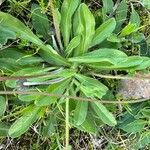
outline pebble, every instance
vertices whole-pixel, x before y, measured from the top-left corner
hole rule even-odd
[[[146,98],[150,98],[150,79],[136,79],[130,80],[128,79],[124,79],[120,81],[120,85],[118,93],[118,96],[119,94],[122,98],[127,99],[137,99]]]

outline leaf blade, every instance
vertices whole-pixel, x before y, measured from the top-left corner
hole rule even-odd
[[[105,106],[98,102],[91,102],[91,105],[93,109],[102,121],[106,124],[110,126],[114,126],[118,123],[117,122],[116,120],[112,114],[112,113],[109,112],[105,107]]]
[[[101,25],[96,29],[94,37],[91,43],[91,47],[95,46],[95,45],[99,44],[103,41],[108,37],[109,37],[114,30],[116,26],[116,22],[114,18],[112,18],[108,20]]]
[[[75,77],[78,81],[75,83],[80,90],[84,93],[85,96],[92,98],[99,98],[99,99],[103,97],[107,92],[108,88],[103,84],[97,80],[90,77],[85,76],[80,74],[76,74]]]
[[[38,113],[40,112],[41,108],[39,107],[31,107],[26,114],[25,114],[13,123],[10,128],[8,133],[10,137],[14,138],[18,137],[27,131],[32,124],[38,119],[39,115]]]
[[[80,2],[80,0],[64,0],[61,8],[61,17],[62,15],[61,22],[61,30],[64,42],[65,48],[68,44],[70,39],[72,24],[72,18],[74,13],[78,6]]]
[[[46,46],[35,34],[19,20],[11,15],[0,11],[0,16],[1,20],[0,27],[2,26],[8,30],[15,33],[16,35],[22,39],[29,41],[33,43],[40,48],[38,52],[41,56],[42,57],[49,63],[55,64],[62,65],[62,64],[66,66],[67,65],[68,67],[69,63],[66,60],[57,53],[50,45]]]
[[[41,12],[41,9],[39,5],[34,3],[33,3],[31,7],[31,11],[32,21],[33,26],[37,33],[43,36],[45,40],[47,40],[49,36],[48,33],[49,33],[50,25],[47,15]]]
[[[117,8],[115,17],[116,19],[117,24],[115,32],[116,30],[117,34],[120,30],[122,25],[125,21],[127,16],[128,6],[125,0],[122,0]]]
[[[80,35],[81,36],[81,40],[79,45],[76,49],[74,55],[79,56],[77,55],[81,55],[87,52],[90,45],[90,44],[95,32],[95,21],[94,17],[90,11],[88,7],[88,6],[83,3],[81,3],[75,15],[73,22],[74,23],[73,26],[74,36],[76,36]],[[87,21],[88,19],[88,23]]]
[[[84,122],[87,116],[88,106],[88,102],[80,101],[82,102],[77,102],[77,103],[74,113],[74,120],[75,124],[79,126],[80,125]]]
[[[7,106],[6,102],[6,99],[2,96],[0,96],[0,116],[2,116],[6,110],[6,104]]]

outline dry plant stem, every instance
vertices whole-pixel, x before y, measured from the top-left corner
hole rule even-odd
[[[20,94],[24,95],[28,94],[35,95],[41,95],[55,97],[61,98],[62,97],[67,98],[71,100],[71,99],[81,101],[96,102],[102,103],[105,104],[127,104],[138,103],[142,102],[149,101],[150,99],[132,99],[128,101],[117,101],[119,100],[114,101],[106,100],[99,100],[87,98],[81,97],[71,96],[60,94],[56,94],[44,92],[24,91],[0,91],[0,95],[7,95]]]
[[[139,75],[135,77],[123,76],[116,76],[108,75],[98,74],[91,72],[90,75],[92,75],[102,78],[117,79],[132,79],[130,80],[137,79],[150,79],[150,74],[146,75],[148,74],[143,75],[145,74],[141,75]],[[33,75],[27,76],[0,76],[0,81],[13,80],[25,79],[39,77],[40,77],[44,76],[42,77],[50,75],[52,73],[48,73],[46,74]]]
[[[50,75],[50,73],[46,73],[48,74],[38,75],[24,76],[8,76],[10,77],[6,76],[0,76],[0,81],[13,80],[26,79],[40,77],[42,77]]]
[[[1,48],[0,47],[0,51],[5,50],[5,49],[10,47],[15,43],[19,41],[18,39],[14,41],[10,44]]]
[[[66,146],[65,144],[65,150],[68,150],[69,146],[69,98],[66,98],[66,115],[65,119],[66,127],[65,132],[66,130],[66,144],[65,142]],[[69,95],[67,90],[66,94],[67,92],[67,95]]]
[[[132,77],[127,76],[123,76],[115,75],[116,76],[109,75],[105,75],[101,74],[91,73],[92,75],[102,78],[116,79],[125,79],[132,80],[143,79],[141,80],[146,79],[144,80],[150,79],[150,75],[140,75]]]
[[[59,23],[58,23],[56,18],[57,18],[55,13],[54,10],[53,0],[49,0],[48,5],[48,9],[50,7],[52,14],[54,26],[56,34],[56,37],[61,50],[62,51],[63,50],[63,46],[61,40],[60,30],[59,27]]]

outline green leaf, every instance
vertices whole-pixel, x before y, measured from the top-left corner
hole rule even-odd
[[[41,58],[42,57],[28,55],[25,55],[25,56],[15,61],[19,63],[19,65],[22,65],[20,66],[25,65],[37,65],[45,61]]]
[[[117,8],[115,17],[116,19],[116,25],[117,23],[116,28],[116,29],[117,34],[120,30],[122,25],[125,21],[127,16],[128,8],[128,4],[127,6],[126,0],[122,0],[119,4]]]
[[[6,124],[2,122],[0,122],[0,137],[7,137],[8,135],[9,126]]]
[[[150,59],[148,57],[144,57],[132,56],[130,60],[129,59],[128,63],[124,62],[124,65],[127,65],[127,67],[134,67],[129,69],[131,69],[135,70],[133,71],[138,70],[142,70],[147,68],[150,67]],[[131,60],[131,65],[130,63]]]
[[[35,66],[39,65],[41,62],[45,62],[44,61],[41,57],[37,56],[33,56],[31,53],[29,56],[28,52],[20,50],[17,48],[13,48],[9,47],[11,48],[7,48],[0,51],[0,68],[5,72],[11,72],[11,73],[21,69],[23,67],[25,67],[25,65],[32,66],[34,65]]]
[[[81,91],[88,97],[94,98],[94,97],[98,98],[102,98],[107,92],[108,88],[103,84],[97,80],[86,76],[80,74],[76,74],[75,77],[78,81],[79,82],[76,82],[77,87],[80,88]]]
[[[140,20],[140,16],[139,15],[134,8],[132,4],[131,3],[132,13],[131,11],[130,22],[132,24],[136,24],[137,27],[139,27],[141,22]]]
[[[1,32],[0,37],[0,48],[4,45],[6,44],[9,39],[16,39],[16,36],[14,32],[10,31],[3,27],[0,28],[0,34]]]
[[[43,43],[37,36],[33,34],[33,32],[20,21],[16,18],[12,16],[9,14],[2,12],[0,12],[0,14],[1,22],[0,27],[2,27],[6,29],[11,32],[13,32],[18,36],[23,39],[28,40],[26,41],[30,41],[38,45],[42,45]]]
[[[106,13],[110,13],[113,12],[113,6],[114,4],[112,0],[102,0],[103,4],[103,9],[104,9]]]
[[[5,48],[7,49],[2,49],[4,50],[0,51],[0,58],[1,60],[4,59],[7,61],[9,59],[11,59],[15,61],[13,62],[17,65],[16,66],[20,67],[26,65],[40,65],[38,64],[44,61],[41,57],[30,55],[29,55],[25,52],[21,50],[20,50],[17,48]]]
[[[95,134],[97,133],[97,130],[95,122],[93,119],[93,116],[89,114],[86,118],[84,122],[81,124],[83,125],[77,126],[76,123],[73,122],[73,126],[80,130],[88,133]]]
[[[41,46],[42,50],[41,48],[38,52],[44,60],[51,64],[62,66],[70,66],[70,65],[66,60],[66,59],[59,55],[50,45],[45,45],[47,46],[43,45]]]
[[[95,34],[92,41],[91,46],[91,47],[101,43],[103,41],[108,37],[111,35],[114,30],[116,26],[116,22],[114,18],[112,18],[108,20],[101,25],[96,29]]]
[[[74,13],[78,6],[80,2],[80,0],[64,0],[61,8],[61,32],[62,34],[65,47],[69,44],[71,32],[72,26],[72,18]]]
[[[24,57],[26,54],[18,50],[20,49],[16,48],[13,48],[9,47],[11,48],[7,48],[1,51],[0,52],[0,57],[3,58],[7,58],[5,59],[9,58],[13,58],[17,60],[21,57]]]
[[[100,63],[99,65],[99,63],[91,64],[90,66],[94,68],[105,69],[112,69],[127,70],[140,70],[145,69],[150,66],[150,59],[147,57],[133,56],[129,56],[131,57],[121,58],[116,58],[116,61],[114,58],[114,65],[109,65],[104,63]]]
[[[39,96],[37,95],[18,95],[18,99],[25,102],[31,102],[36,100]],[[37,92],[38,92],[38,91],[37,90]]]
[[[84,63],[90,64],[88,63],[108,62],[110,64],[117,64],[115,63],[119,61],[119,58],[127,58],[127,55],[121,51],[115,49],[111,49],[103,48],[104,49],[100,49],[87,53],[84,55],[76,57],[74,57],[67,59],[71,62]]]
[[[144,58],[146,61],[147,57],[146,59],[144,57],[136,56],[131,56],[123,60],[119,60],[121,61],[117,63],[116,68],[128,68],[137,66],[143,63],[144,62]]]
[[[81,101],[80,103],[80,101],[78,102],[77,103],[74,113],[74,120],[75,124],[79,126],[80,125],[84,122],[87,116],[88,106],[88,102]]]
[[[145,41],[145,37],[143,33],[137,32],[135,32],[131,34],[131,38],[130,38],[132,43],[139,43],[143,41],[144,39]],[[143,53],[143,48],[142,51]]]
[[[45,120],[45,124],[42,129],[42,132],[43,136],[48,137],[52,136],[54,134],[56,129],[55,128],[56,121],[56,117],[52,115],[50,116]]]
[[[60,27],[61,19],[61,13],[60,13],[58,8],[56,8],[55,7],[54,12],[56,15],[56,21]]]
[[[67,79],[67,80],[54,84],[50,85],[46,90],[46,92],[54,94],[63,94],[68,87],[69,85],[70,79]],[[35,105],[40,106],[44,106],[51,105],[51,104],[56,102],[57,99],[60,99],[60,97],[56,97],[44,96],[39,96],[35,101]]]
[[[26,112],[25,113],[25,114],[14,122],[11,126],[9,130],[9,136],[13,138],[19,137],[20,136],[26,132],[31,126],[39,117],[39,113],[41,109],[42,108],[33,106]]]
[[[141,0],[142,3],[144,7],[150,10],[150,0]]]
[[[0,58],[0,69],[4,71],[2,72],[7,72],[11,73],[18,70],[19,68],[20,70],[20,66],[19,63],[17,63],[15,59],[9,58],[5,59],[7,58]]]
[[[16,63],[17,62],[21,63],[19,62],[25,62],[23,61],[27,59],[29,62],[24,64],[28,64],[29,66],[30,62],[34,62],[36,59],[40,61],[38,62],[42,62],[43,60],[43,59],[39,57],[34,55],[35,54],[28,54],[28,52],[24,50],[23,52],[22,49],[18,49],[17,47],[14,48],[12,47],[4,49],[1,51],[0,52],[0,57],[5,58],[9,58],[16,59]],[[30,58],[34,60],[33,61],[31,60],[30,59]]]
[[[116,120],[112,114],[112,113],[109,112],[104,105],[103,105],[99,102],[91,102],[91,105],[93,109],[100,119],[106,124],[110,126],[115,126],[117,124]]]
[[[129,133],[133,133],[134,134],[138,132],[141,132],[144,128],[144,126],[148,123],[144,120],[136,120],[128,124],[122,124],[122,126],[120,128],[125,131]]]
[[[32,22],[34,28],[39,35],[42,35],[45,40],[47,40],[49,37],[48,32],[49,34],[50,27],[50,23],[48,18],[46,14],[43,13],[39,5],[38,5],[34,3],[33,3],[31,8]]]
[[[146,131],[143,133],[142,133],[140,138],[135,147],[137,146],[138,149],[143,148],[147,145],[147,147],[150,143],[150,131],[148,131],[150,130]]]
[[[107,39],[109,41],[115,43],[120,43],[121,41],[121,40],[117,35],[112,33]]]
[[[66,48],[66,50],[65,51],[67,56],[69,56],[73,51],[80,43],[81,37],[79,34],[78,36],[74,37],[70,42]]]
[[[71,62],[82,63],[84,63],[92,67],[92,68],[107,69],[123,69],[125,70],[129,68],[130,69],[134,68],[132,69],[139,70],[144,69],[150,66],[149,62],[150,60],[148,57],[133,56],[129,56],[129,57],[124,53],[121,51],[115,49],[111,49],[103,48],[104,49],[99,49],[88,53],[82,56],[74,57],[67,59]]]
[[[124,27],[121,31],[120,36],[126,36],[131,34],[132,33],[137,31],[137,29],[138,29],[136,24],[133,24],[129,23],[128,25]]]
[[[140,111],[144,117],[150,118],[150,107],[145,107]]]
[[[95,32],[95,21],[94,17],[88,8],[83,2],[79,7],[75,15],[73,22],[74,36],[82,35],[81,36],[81,38],[79,46],[77,47],[75,51],[75,55],[81,55],[87,52],[87,51],[89,47]]]
[[[6,104],[7,106],[6,102],[6,99],[2,96],[0,96],[0,116],[2,116],[6,110]]]
[[[16,36],[22,39],[29,41],[33,43],[40,48],[38,52],[41,56],[42,57],[49,63],[60,65],[62,66],[63,65],[67,66],[70,64],[54,50],[53,49],[50,45],[46,46],[37,36],[33,34],[33,32],[20,21],[16,18],[12,16],[9,14],[2,12],[0,12],[1,23],[0,24],[0,28],[2,27],[8,30],[8,31],[13,32],[17,35]]]
[[[51,71],[49,75],[44,77],[40,77],[28,79],[28,81],[33,82],[41,82],[53,79],[61,78],[65,79],[70,78],[74,76],[75,72],[74,70],[66,69],[62,68],[56,69],[53,67],[51,67],[48,69],[52,68],[56,70],[52,71]],[[45,72],[46,70],[47,69],[49,68],[45,68]]]
[[[109,19],[108,14],[104,8],[102,7],[101,11],[100,14],[101,12],[100,16],[103,22]],[[96,19],[96,21],[97,21],[97,20]],[[101,23],[101,22],[100,21],[100,23]]]
[[[146,38],[144,36],[144,39],[139,43],[140,49],[140,54],[141,56],[145,56],[150,57],[150,47],[149,49],[150,45],[150,37]]]
[[[43,66],[39,67],[34,67],[36,66],[32,67],[24,68],[13,73],[12,76],[25,76],[38,75],[46,73],[54,68],[49,67],[45,68],[41,67]],[[17,85],[17,80],[7,80],[6,82],[6,86],[11,88],[15,88]],[[44,76],[43,78],[45,79]]]

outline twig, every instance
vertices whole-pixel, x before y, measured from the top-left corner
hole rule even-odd
[[[124,79],[133,80],[142,79],[146,79],[144,80],[150,79],[150,75],[142,75],[138,74],[135,76],[134,77],[124,76],[114,75],[116,76],[110,75],[105,75],[101,74],[91,73],[92,75],[102,78],[116,79]]]
[[[5,50],[5,49],[10,47],[15,43],[19,41],[18,39],[14,41],[8,45],[0,48],[0,51]]]
[[[54,10],[53,0],[49,0],[47,8],[50,7],[52,14],[54,26],[56,34],[56,37],[62,53],[63,48],[62,41],[61,43],[61,38],[59,26],[59,22],[58,24],[56,17],[57,18],[55,13]]]
[[[58,69],[44,74],[31,75],[25,76],[0,76],[0,81],[13,80],[25,79],[34,78],[41,77],[45,77],[50,75],[54,75],[58,73],[61,73],[59,72],[63,70],[63,67],[62,67]]]
[[[107,75],[99,74],[91,72],[90,75],[92,75],[102,78],[117,79],[128,79],[132,80],[141,79],[150,79],[150,74],[144,74],[146,75],[142,74],[135,74],[137,75],[133,77],[125,76],[121,76],[117,75],[113,76],[111,75]],[[22,76],[0,76],[0,81],[12,80],[27,79],[31,78],[42,77],[47,76],[53,74],[53,72],[49,73],[36,75]]]
[[[0,76],[0,81],[13,80],[26,79],[40,77],[42,77],[47,76],[52,74],[50,73],[45,74],[34,75],[26,76]]]
[[[0,95],[7,95],[20,94],[24,95],[28,94],[35,95],[41,95],[55,97],[61,98],[62,97],[67,98],[71,100],[71,99],[81,101],[97,102],[105,104],[127,104],[138,103],[142,102],[149,101],[150,99],[146,98],[140,99],[134,99],[126,101],[119,101],[115,100],[117,101],[113,100],[115,101],[110,100],[112,101],[108,100],[99,100],[88,98],[81,97],[71,96],[70,94],[70,96],[62,94],[55,94],[46,92],[42,92],[26,91],[0,91]]]
[[[68,150],[69,148],[69,98],[66,98],[66,107],[65,112],[66,110],[65,115],[66,113],[65,118],[66,127],[65,125],[66,136],[65,139],[66,137],[65,149]],[[66,93],[68,95],[69,94],[68,89]]]

